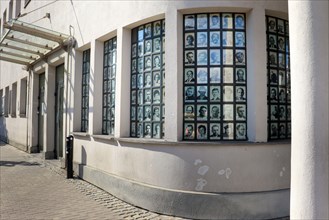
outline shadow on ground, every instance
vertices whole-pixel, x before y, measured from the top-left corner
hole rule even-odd
[[[36,162],[32,162],[20,161],[0,161],[0,166],[12,167],[17,166],[40,166],[41,164]]]

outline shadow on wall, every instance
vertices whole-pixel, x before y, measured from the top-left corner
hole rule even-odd
[[[0,144],[2,145],[1,141],[6,142],[4,143],[8,143],[8,133],[6,125],[6,118],[2,116],[0,118]]]

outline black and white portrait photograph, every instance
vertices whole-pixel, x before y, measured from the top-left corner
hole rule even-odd
[[[233,77],[234,79],[233,72],[233,68],[231,67],[224,67],[223,70],[223,83],[233,83]]]
[[[145,70],[151,70],[152,64],[151,56],[145,56],[144,59],[144,64],[145,62],[144,69]]]
[[[152,114],[154,122],[155,121],[160,121],[161,116],[160,113],[160,107],[158,106],[153,106]]]
[[[154,123],[153,126],[153,138],[160,138],[161,132],[160,127],[160,123]]]
[[[185,123],[184,126],[184,138],[187,139],[194,139],[195,135],[194,126],[194,124],[190,123]]]
[[[131,136],[134,136],[132,137],[136,136],[136,124],[137,123],[133,122],[131,124]]]
[[[133,59],[132,62],[132,73],[136,73],[137,69],[137,64],[136,59]]]
[[[186,84],[190,84],[191,82],[192,84],[196,81],[195,80],[194,68],[186,68],[185,71],[185,80],[184,80]]]
[[[197,50],[197,65],[207,65],[207,59],[208,57],[207,52],[209,51],[205,50]]]
[[[143,42],[139,42],[138,45],[138,49],[137,47],[138,53],[138,57],[139,57],[143,56],[144,52],[144,43]]]
[[[195,46],[195,38],[194,33],[186,33],[185,36],[185,48],[194,48]]]
[[[279,58],[278,63],[280,68],[285,68],[285,54],[281,53],[279,53],[279,57],[277,58]]]
[[[137,103],[139,104],[143,104],[143,90],[138,90],[137,95]]]
[[[271,123],[270,128],[270,137],[273,138],[278,138],[278,127],[277,123]]]
[[[208,79],[208,77],[207,68],[197,68],[197,83],[200,84],[207,83]]]
[[[151,138],[151,123],[145,123],[144,130],[144,137],[147,138]]]
[[[210,86],[210,101],[212,102],[216,102],[220,101],[220,86]]]
[[[185,105],[184,112],[184,119],[187,120],[194,120],[195,114],[195,112],[194,105]]]
[[[277,130],[279,130],[279,134],[278,134],[280,138],[285,138],[286,136],[286,127],[284,123],[280,123],[279,125],[279,129]]]
[[[222,34],[223,34],[222,43],[223,47],[229,47],[233,46],[233,32],[231,31],[223,31]]]
[[[135,58],[137,55],[137,45],[135,42],[132,46],[132,58]]]
[[[145,45],[144,54],[150,54],[152,51],[152,40],[147,40],[146,42],[145,40]]]
[[[220,125],[219,123],[213,124],[215,123],[211,123],[210,126],[210,139],[220,139],[221,137],[221,132]]]
[[[235,32],[235,46],[238,47],[245,47],[245,33],[243,32]]]
[[[131,104],[134,105],[136,104],[136,90],[132,90],[131,93]]]
[[[218,31],[212,31],[214,32],[210,32],[210,47],[220,47],[220,32]]]
[[[185,22],[184,20],[185,30],[193,30],[195,27],[195,16],[193,15],[189,15],[185,16]]]
[[[218,49],[211,49],[210,52],[210,65],[220,65],[221,63],[220,50]]]
[[[275,52],[270,52],[269,55],[269,62],[270,66],[276,67],[277,65],[277,53]]]
[[[236,14],[235,17],[235,29],[244,29],[245,25],[245,21],[244,16],[243,14]]]
[[[244,86],[237,86],[236,89],[236,98],[235,100],[239,102],[245,102],[246,100],[246,87]]]
[[[233,50],[229,49],[224,49],[223,52],[223,64],[226,65],[233,65]]]
[[[201,30],[209,28],[208,27],[207,23],[208,24],[207,14],[198,14],[197,17],[197,29]]]
[[[221,81],[221,68],[219,67],[211,67],[210,70],[210,83],[220,83]]]
[[[185,65],[194,65],[195,63],[195,58],[194,51],[190,50],[189,51],[185,51]]]
[[[197,47],[206,47],[208,46],[208,42],[207,38],[208,40],[207,36],[208,36],[207,32],[197,32]]]
[[[130,111],[131,115],[131,120],[136,120],[136,108],[135,107],[131,107],[131,113]]]
[[[207,139],[207,124],[203,123],[204,124],[197,124],[197,139]]]
[[[246,124],[244,123],[237,123],[236,126],[236,139],[246,139]]]
[[[139,26],[138,33],[138,40],[140,41],[144,39],[144,29],[142,25],[140,28]]]
[[[144,33],[144,37],[146,38],[150,38],[152,35],[152,27],[151,23],[146,25],[145,24]]]
[[[220,15],[218,14],[210,14],[210,22],[209,20],[210,24],[210,29],[219,29],[220,27]]]
[[[220,109],[220,105],[210,105],[210,120],[220,120],[221,118]]]
[[[228,121],[233,120],[234,111],[233,104],[224,104],[223,107],[223,120]]]
[[[138,88],[142,88],[144,86],[143,79],[143,74],[138,74],[137,77],[137,86]]]
[[[276,22],[275,18],[268,17],[268,31],[272,32],[276,32]]]
[[[160,89],[153,89],[153,103],[160,103],[160,98],[161,96]]]
[[[242,120],[246,120],[246,105],[236,105],[236,120],[240,121]]]
[[[284,105],[280,105],[279,108],[279,112],[280,120],[286,120],[286,106]]]
[[[208,105],[197,105],[197,120],[207,120],[208,111],[207,106]]]
[[[268,45],[269,49],[277,49],[277,39],[275,35],[271,35],[271,33],[268,38]]]
[[[138,58],[137,69],[138,73],[142,73],[143,71],[144,65],[143,58]]]
[[[150,116],[152,116],[151,107],[152,106],[144,106],[144,120],[149,121],[150,121],[152,117]]]
[[[151,87],[152,85],[152,78],[151,73],[147,73],[146,72],[145,77],[144,87]]]
[[[137,127],[137,131],[136,134],[137,132],[137,137],[143,137],[143,124],[142,123],[138,123]]]
[[[185,101],[190,102],[195,100],[195,91],[194,86],[185,86]]]
[[[238,65],[245,65],[245,57],[246,59],[245,54],[245,50],[236,50],[235,53],[235,64]]]
[[[285,103],[286,101],[286,90],[284,88],[280,88],[279,90],[278,101],[282,103]]]
[[[153,86],[156,86],[154,87],[159,86],[160,86],[161,80],[160,72],[158,71],[154,71],[153,74]]]
[[[278,38],[278,49],[282,51],[284,51],[286,46],[285,42],[285,38],[280,36]]]
[[[161,67],[161,56],[158,54],[154,55],[153,56],[153,68],[156,69],[160,69]]]
[[[145,104],[150,103],[151,103],[152,99],[151,95],[151,91],[152,90],[148,89],[143,90],[145,91],[144,96],[144,103],[147,103]]]
[[[277,70],[273,69],[270,69],[269,78],[269,80],[270,84],[274,84],[274,85],[278,83],[278,77]]]
[[[278,120],[280,115],[278,106],[276,105],[270,105],[270,114],[271,114],[270,116],[271,120]]]
[[[161,34],[161,21],[156,21],[158,22],[154,22],[153,25],[153,32],[154,36],[157,36]]]
[[[232,123],[223,123],[223,133],[222,135],[223,139],[227,140],[234,139],[234,124]]]
[[[223,89],[223,101],[228,102],[232,102],[233,100],[233,86],[224,86]]]
[[[207,101],[208,99],[207,86],[197,86],[197,101]]]
[[[161,38],[157,38],[153,39],[153,52],[160,52],[161,50]]]
[[[287,120],[291,120],[291,106],[289,105],[287,105]]]
[[[143,107],[138,107],[137,110],[137,115],[138,121],[143,121]]]
[[[136,74],[133,74],[131,78],[131,88],[134,89],[136,88]]]
[[[277,102],[278,100],[278,95],[277,88],[275,87],[270,87],[269,96],[271,102]]]
[[[222,17],[222,28],[225,29],[229,29],[233,28],[233,19],[232,14],[223,14]]]
[[[279,34],[284,34],[284,27],[285,25],[283,20],[279,19],[278,18],[277,25],[277,30]]]
[[[245,69],[246,68],[236,68],[236,74],[235,78],[236,76],[235,80],[236,79],[235,81],[238,83],[244,83],[246,82]]]

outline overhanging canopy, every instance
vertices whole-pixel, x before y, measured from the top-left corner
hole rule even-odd
[[[1,39],[0,44],[0,60],[6,61],[23,65],[30,66],[34,64],[43,58],[60,48],[68,42],[70,41],[70,36],[57,32],[50,30],[17,20],[12,20],[4,24],[4,28],[8,29]]]

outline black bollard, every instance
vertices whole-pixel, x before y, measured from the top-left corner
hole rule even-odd
[[[73,141],[74,139],[72,135],[66,137],[66,153],[67,169],[67,179],[72,178],[73,178]]]

